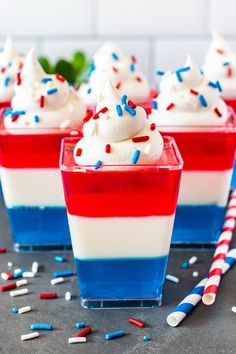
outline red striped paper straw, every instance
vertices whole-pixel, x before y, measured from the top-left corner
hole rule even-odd
[[[202,298],[202,302],[206,305],[212,305],[215,301],[222,275],[222,271],[224,266],[225,259],[231,242],[235,227],[236,223],[236,190],[234,189],[231,194],[228,205],[226,213],[222,230],[217,244],[212,263],[209,273],[207,283],[206,281],[204,292]]]

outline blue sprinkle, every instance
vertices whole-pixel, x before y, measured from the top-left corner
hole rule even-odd
[[[38,123],[39,121],[39,116],[37,115],[35,115],[34,118],[35,123]]]
[[[48,96],[49,95],[56,93],[58,90],[57,88],[53,88],[47,91]]]
[[[88,94],[90,94],[92,92],[92,88],[88,88],[87,93]]]
[[[121,104],[125,105],[127,100],[127,95],[123,95],[121,99]]]
[[[200,101],[203,107],[207,107],[208,105],[206,100],[204,96],[202,95],[197,96],[199,97],[199,101]]]
[[[11,67],[12,65],[12,63],[10,61],[8,64],[8,67]]]
[[[38,323],[36,324],[31,324],[31,330],[52,330],[53,328],[52,324],[50,323],[46,324],[48,323]]]
[[[65,260],[64,256],[63,256],[58,255],[54,257],[54,260],[59,263],[63,263]]]
[[[153,107],[156,111],[158,108],[158,102],[154,100],[153,99],[152,104]]]
[[[13,313],[18,313],[18,308],[17,307],[13,307],[12,310]]]
[[[181,268],[185,269],[189,268],[189,263],[186,261],[184,261],[183,263],[182,261]]]
[[[22,110],[23,111],[12,111],[11,115],[12,113],[12,116],[17,115],[24,115],[26,112]]]
[[[160,76],[162,76],[166,73],[163,71],[158,70],[157,72],[156,70],[156,74]]]
[[[94,166],[94,169],[97,170],[99,169],[102,164],[102,161],[100,160],[98,160]]]
[[[217,87],[220,93],[221,92],[223,91],[221,85],[219,81],[216,81]]]
[[[48,82],[52,81],[52,78],[43,78],[41,81],[41,82],[46,84]]]
[[[144,336],[143,337],[143,341],[149,341],[150,339],[150,337],[146,335]]]
[[[223,66],[226,66],[230,65],[230,62],[223,62]]]
[[[71,276],[74,275],[73,271],[71,270],[65,270],[67,271],[62,271],[54,272],[54,278],[63,277]]]
[[[132,64],[130,64],[130,69],[133,73],[135,70],[135,66],[132,62]]]
[[[121,107],[118,103],[116,106],[116,108],[118,116],[122,116],[123,114],[123,112]]]
[[[190,69],[189,65],[188,67],[181,68],[176,71],[176,75],[179,82],[183,82],[183,80],[181,74],[182,73],[190,70]]]
[[[7,108],[4,113],[3,116],[4,117],[5,117],[12,113],[12,110],[9,108]]]
[[[130,115],[135,116],[136,115],[136,111],[128,105],[126,104],[125,103],[124,108]]]
[[[202,75],[204,75],[204,73],[203,69],[200,69],[201,76]]]
[[[22,276],[25,271],[25,270],[22,269],[22,270],[17,273],[16,272],[13,276],[14,279],[18,279],[18,278],[22,277]]]
[[[216,81],[216,83],[210,81],[208,84],[209,86],[213,88],[216,88],[220,91],[218,92],[222,92],[222,88],[220,82],[218,81]]]
[[[119,59],[118,55],[114,52],[113,51],[112,56],[114,60],[119,60]]]
[[[8,86],[10,81],[10,77],[6,77],[4,81],[4,85],[7,87]]]
[[[93,61],[90,66],[90,70],[91,72],[95,70],[95,65]]]
[[[110,340],[123,336],[125,336],[125,331],[123,330],[117,330],[119,331],[111,332],[106,334],[105,337],[106,340]]]
[[[136,164],[140,156],[140,150],[135,150],[135,152],[133,154],[131,161],[132,164]]]
[[[76,328],[78,329],[85,328],[85,323],[83,322],[77,322],[75,325]]]

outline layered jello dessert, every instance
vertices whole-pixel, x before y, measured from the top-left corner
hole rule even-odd
[[[124,55],[118,45],[112,42],[105,42],[98,51],[94,54],[87,81],[81,85],[79,92],[88,109],[95,110],[97,101],[100,95],[104,90],[107,80],[111,81],[114,86],[118,89],[121,94],[126,94],[133,102],[146,108],[151,107],[152,97],[155,93],[150,91],[150,86],[146,78],[138,69],[136,59],[133,55],[131,57]]]
[[[78,129],[85,114],[85,107],[72,87],[59,75],[46,75],[35,56],[34,50],[31,50],[26,58],[25,63],[18,82],[15,87],[15,94],[12,100],[11,107],[7,109],[1,118],[0,137],[0,162],[3,194],[8,213],[14,245],[16,249],[65,248],[71,246],[59,166],[59,159],[61,139],[67,136],[80,134]]]
[[[221,35],[217,33],[213,33],[213,39],[205,59],[205,63],[203,69],[208,79],[213,80],[220,80],[223,89],[222,96],[228,106],[232,107],[236,112],[236,52],[232,50],[229,44]],[[235,165],[232,181],[232,186],[236,188],[236,167]]]
[[[23,66],[24,59],[22,55],[19,54],[11,38],[7,38],[0,54],[0,108],[9,107],[14,93],[14,87],[19,81],[20,73]]]
[[[158,126],[161,133],[170,135],[174,137],[184,161],[184,165],[172,242],[176,244],[189,244],[193,245],[208,244],[214,244],[217,240],[223,220],[228,198],[232,173],[236,141],[235,124],[234,117],[224,101],[220,97],[222,89],[220,81],[209,81],[205,77],[189,56],[184,66],[175,72],[167,72],[163,75],[160,85],[160,93],[158,97],[153,103],[153,109],[149,119]]]
[[[104,93],[100,97],[96,112],[84,125],[82,138],[67,138],[63,141],[60,165],[63,179],[64,190],[73,249],[79,282],[81,301],[84,307],[100,307],[153,306],[161,303],[162,291],[166,270],[182,167],[182,160],[174,140],[169,137],[162,137],[159,133],[156,125],[147,119],[145,110],[128,99],[126,95],[122,96],[109,82]]]

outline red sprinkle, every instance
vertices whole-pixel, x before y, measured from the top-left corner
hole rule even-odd
[[[149,108],[144,108],[147,115],[150,115],[152,112],[152,108],[147,107]]]
[[[136,79],[138,82],[142,82],[142,79],[140,77],[136,77]]]
[[[13,275],[9,272],[6,272],[4,273],[8,275],[8,279],[10,280],[13,279]]]
[[[118,69],[116,67],[112,67],[112,70],[116,73],[118,73]]]
[[[192,89],[190,89],[190,93],[196,95],[196,97],[199,93],[196,91]]]
[[[133,101],[129,100],[128,99],[128,104],[131,108],[135,109],[137,107],[135,103]]]
[[[81,156],[82,152],[82,149],[80,148],[78,148],[76,152],[76,156]]]
[[[132,138],[132,141],[136,143],[138,142],[142,142],[147,141],[149,140],[149,136],[139,136],[141,137],[136,137]]]
[[[135,56],[133,55],[131,55],[131,59],[133,64],[135,64],[137,61]]]
[[[155,123],[151,123],[150,127],[151,131],[155,130],[156,128],[156,124]]]
[[[17,75],[17,85],[20,85],[21,83],[21,79],[20,72],[18,72]]]
[[[20,62],[19,65],[19,69],[21,70],[22,69],[24,64],[22,63],[24,62]]]
[[[108,153],[112,152],[111,151],[111,145],[109,144],[107,144],[105,148],[105,152]]]
[[[64,77],[57,73],[56,76],[57,79],[62,82],[66,82],[65,81]]]
[[[228,67],[227,70],[227,76],[230,77],[232,76],[232,68]]]
[[[116,89],[120,89],[121,85],[121,82],[120,82],[116,85]]]
[[[216,49],[216,52],[222,55],[224,54],[224,51],[220,49]]]
[[[7,249],[3,247],[0,247],[0,253],[6,253],[7,251]]]
[[[88,327],[86,328],[77,334],[77,337],[84,337],[92,332],[92,327]]]
[[[13,283],[0,287],[0,291],[5,291],[13,289],[17,288],[16,287],[16,283]]]
[[[12,122],[18,121],[17,120],[19,117],[18,113],[17,115],[16,113],[12,118]]]
[[[155,90],[151,90],[150,96],[152,97],[150,98],[157,98],[158,96],[158,92]]]
[[[90,110],[87,115],[84,117],[83,122],[87,122],[92,118],[93,114],[92,110],[91,112]]]
[[[171,103],[170,105],[166,107],[166,110],[172,110],[170,109],[174,108],[175,104],[174,106],[174,103]]]
[[[218,117],[222,117],[222,115],[220,111],[217,109],[219,108],[215,108],[214,111],[217,115]]]
[[[45,97],[43,96],[41,96],[40,99],[40,108],[43,108],[44,106],[45,101]]]
[[[6,67],[2,67],[4,68],[1,68],[1,73],[4,73],[6,71]]]
[[[99,114],[101,113],[105,113],[109,110],[108,109],[107,107],[103,107],[102,109],[93,116],[93,120],[94,118],[95,120],[99,118]]]
[[[145,327],[145,323],[141,321],[134,318],[130,318],[129,321],[129,323],[133,324],[139,327],[144,328]]]
[[[43,293],[39,294],[40,299],[54,299],[58,297],[57,293]]]

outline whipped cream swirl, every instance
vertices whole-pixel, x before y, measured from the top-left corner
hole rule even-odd
[[[203,67],[204,72],[207,78],[211,80],[220,80],[223,90],[222,97],[227,98],[236,98],[236,53],[231,49],[229,45],[226,41],[221,35],[217,33],[213,33],[213,39],[209,49],[205,58],[205,63]]]
[[[19,75],[23,65],[24,59],[18,52],[11,38],[7,38],[4,46],[2,52],[0,52],[0,102],[10,102],[13,96],[14,92],[14,86],[18,76]]]
[[[36,58],[34,49],[32,49],[26,57],[24,66],[21,73],[20,80],[15,87],[15,95],[12,100],[12,110],[8,109],[5,113],[4,123],[6,128],[72,128],[77,129],[81,123],[86,111],[85,107],[73,88],[68,83],[64,78],[59,75],[50,75],[46,74]]]
[[[137,106],[125,96],[121,96],[118,90],[108,81],[103,95],[101,95],[97,106],[97,111],[93,116],[92,112],[87,118],[83,128],[83,133],[84,137],[78,142],[74,150],[74,158],[77,165],[93,165],[96,170],[102,165],[121,165],[144,164],[155,164],[162,154],[163,148],[163,140],[154,123],[152,123],[147,119],[145,110],[141,107]]]
[[[134,57],[131,58],[124,55],[118,46],[114,43],[110,42],[106,42],[95,54],[93,58],[93,62],[91,66],[88,82],[81,85],[79,92],[84,101],[88,105],[96,105],[99,94],[103,92],[105,85],[108,80],[112,82],[115,87],[123,94],[125,94],[133,100],[140,101],[145,100],[149,97],[150,89],[148,82],[144,75],[137,70],[137,68]]]
[[[153,110],[149,117],[151,121],[155,122],[159,125],[186,126],[190,125],[191,126],[222,125],[228,120],[228,110],[226,104],[220,97],[222,89],[219,81],[208,81],[203,75],[201,71],[193,61],[189,55],[183,68],[181,68],[175,72],[166,72],[162,77],[160,85],[160,93],[156,100],[153,101]]]

